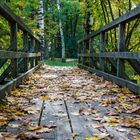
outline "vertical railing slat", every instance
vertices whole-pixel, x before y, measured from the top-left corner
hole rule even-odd
[[[105,32],[101,32],[100,35],[100,53],[106,52],[105,51],[105,45],[106,47],[105,38]],[[104,58],[101,58],[100,56],[100,69],[103,71],[105,71],[105,63]]]
[[[29,33],[25,32],[23,34],[23,44],[24,52],[28,52],[28,44],[29,46],[28,42],[29,44],[28,39],[28,34]],[[24,58],[23,65],[24,65],[23,70],[24,72],[28,71],[28,58]]]
[[[119,28],[118,41],[118,45],[117,46],[118,52],[122,52],[125,51],[125,47],[126,49],[125,44],[125,24],[119,24]],[[125,67],[124,64],[124,60],[118,58],[117,61],[117,76],[123,78],[124,76]]]
[[[10,25],[11,23],[10,27],[11,25],[11,40],[10,38],[11,45],[11,49],[12,51],[16,51],[17,52],[18,51],[17,46],[17,35],[18,27],[17,23],[11,22]],[[12,72],[12,77],[15,78],[18,76],[18,59],[13,59],[11,60]]]

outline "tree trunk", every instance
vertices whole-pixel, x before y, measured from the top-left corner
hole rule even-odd
[[[55,45],[54,38],[52,38],[51,45],[51,60],[54,61],[55,59],[55,54],[54,53],[55,49]]]
[[[59,16],[59,25],[61,38],[62,54],[62,62],[65,62],[65,46],[64,35],[62,27],[62,22],[60,14],[61,9],[60,4],[60,0],[57,0],[57,5]]]
[[[44,58],[44,52],[45,48],[44,50],[45,45],[44,34],[44,5],[43,0],[39,0],[39,5],[40,3],[38,13],[38,26],[41,31],[40,33],[41,37],[40,39],[41,39],[42,53],[42,58]]]

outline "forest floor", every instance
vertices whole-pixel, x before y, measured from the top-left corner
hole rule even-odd
[[[100,139],[109,140],[140,140],[140,97],[137,97],[126,88],[121,88],[111,82],[107,81],[102,78],[88,72],[80,69],[76,67],[62,67],[50,66],[44,65],[41,69],[36,72],[27,79],[16,89],[12,91],[10,95],[7,96],[5,100],[3,100],[3,105],[0,105],[0,140],[13,140],[17,139],[22,140],[88,140],[102,140]]]

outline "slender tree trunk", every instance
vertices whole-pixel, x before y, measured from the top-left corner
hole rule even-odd
[[[60,14],[61,10],[60,4],[60,0],[57,0],[57,5],[59,16],[59,25],[61,38],[62,54],[62,62],[65,62],[65,46],[64,35],[62,27],[62,22]]]
[[[41,33],[41,39],[42,53],[42,58],[44,58],[44,52],[45,48],[44,50],[45,45],[44,34],[44,5],[43,0],[39,0],[39,5],[40,3],[38,13],[38,26],[41,31],[40,35]]]
[[[73,37],[75,37],[76,33],[78,20],[79,16],[79,14],[76,14],[74,18],[74,26]]]
[[[55,59],[55,54],[54,53],[55,49],[55,45],[54,38],[52,38],[51,45],[51,60],[54,61]]]

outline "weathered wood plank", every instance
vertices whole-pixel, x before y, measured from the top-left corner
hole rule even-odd
[[[41,56],[41,53],[30,53],[18,52],[10,51],[0,50],[0,58],[3,59],[7,59],[20,58],[30,58],[37,57]]]
[[[98,53],[94,54],[96,53],[90,54],[78,54],[79,57],[98,57],[109,58],[113,58],[118,59],[116,58],[125,59],[136,59],[136,60],[140,59],[140,52],[103,52],[105,53],[96,54]]]
[[[49,124],[51,123],[56,125],[57,126],[55,130],[49,134],[44,134],[44,138],[46,139],[51,138],[53,138],[53,140],[73,140],[72,135],[71,136],[72,132],[70,126],[69,121],[66,110],[65,106],[64,101],[48,102],[46,100],[44,114],[42,118],[42,124],[44,125]]]
[[[26,32],[24,32],[23,37],[23,46],[24,52],[28,52],[29,48],[29,44],[28,33]],[[28,58],[24,58],[23,61],[23,66],[24,64],[23,70],[24,72],[28,71]]]
[[[101,32],[100,37],[100,53],[103,53],[105,50],[106,45],[105,40],[105,32]],[[105,65],[104,58],[100,57],[99,59],[100,63],[100,69],[103,71],[105,71]]]
[[[39,48],[38,42],[36,40],[35,42],[35,52],[38,52]],[[38,65],[38,58],[36,56],[35,61],[35,65]]]
[[[89,42],[89,46],[90,54],[92,54],[96,51],[93,49],[92,43],[92,39],[90,39]],[[94,64],[94,60],[93,57],[91,57],[89,55],[90,62],[89,60],[89,65],[91,68]]]
[[[119,27],[118,41],[118,45],[117,46],[118,52],[121,52],[126,51],[125,40],[125,24],[120,24]],[[124,75],[125,69],[124,63],[124,60],[123,60],[119,58],[117,60],[117,75],[118,77],[122,77],[123,79]]]
[[[96,31],[92,34],[88,36],[83,39],[79,40],[78,43],[81,43],[86,40],[90,40],[89,39],[94,37],[98,35],[102,32],[105,32],[112,29],[116,27],[121,23],[125,23],[132,20],[136,18],[139,18],[140,16],[140,6],[137,6],[136,8],[128,12],[122,16],[110,23],[104,26],[98,30]]]
[[[13,51],[17,52],[18,51],[17,46],[17,36],[18,26],[16,22],[11,22],[10,25],[11,29],[11,33],[10,42],[12,47],[11,47]],[[11,64],[12,68],[13,68],[11,72],[12,72],[12,76],[13,78],[17,77],[18,73],[18,60],[19,59],[15,58],[11,60]]]
[[[34,38],[31,38],[30,51],[30,53],[33,53],[35,49],[35,42]],[[34,66],[34,58],[30,58],[31,68],[35,67]],[[41,57],[41,52],[40,55]]]
[[[133,91],[135,94],[140,95],[140,86],[139,85],[132,82],[118,77],[107,73],[103,72],[99,70],[94,69],[83,65],[79,65],[79,67],[83,68],[93,73],[95,73],[99,76],[102,76],[107,80],[114,82],[122,87],[126,87]]]
[[[75,115],[73,114],[78,114],[80,109],[82,108],[86,108],[85,109],[89,107],[84,103],[82,103],[74,104],[67,101],[66,103],[67,105],[68,111],[70,118],[73,131],[73,132],[79,134],[73,139],[78,140],[85,140],[85,138],[93,135],[96,134],[100,133],[98,129],[96,129],[92,128],[93,123],[94,124],[98,124],[97,123],[91,120],[88,120],[86,115],[85,117],[83,114],[83,116],[79,114],[80,115]]]
[[[112,136],[113,136],[113,139],[116,140],[121,139],[119,138],[123,139],[132,140],[127,132],[128,131],[121,132],[117,131],[115,127],[112,127],[104,123],[102,123],[104,127],[104,129],[106,129],[108,133]],[[87,104],[92,108],[92,107],[100,112],[100,116],[101,118],[108,117],[106,113],[109,111],[107,110],[111,111],[116,110],[112,107],[106,106],[106,107],[101,105],[100,103],[96,101],[93,101]],[[100,124],[101,124],[100,120],[99,123]],[[108,98],[107,96],[106,98]]]

